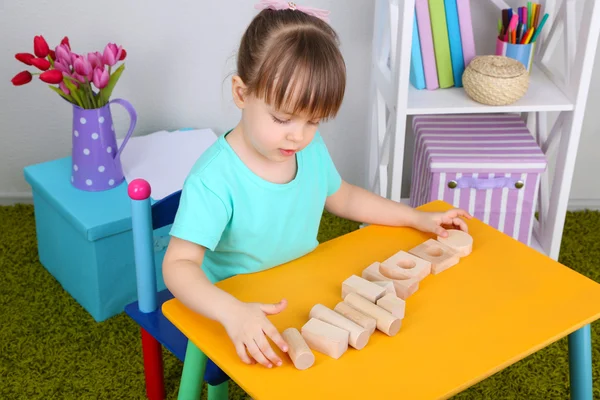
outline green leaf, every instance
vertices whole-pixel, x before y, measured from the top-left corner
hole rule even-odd
[[[85,91],[86,90],[80,89],[78,93],[78,94],[84,103],[86,109],[91,109],[93,108]]]
[[[63,91],[58,88],[53,86],[50,86],[48,87],[57,93],[62,97],[68,101],[72,103],[76,103],[73,97],[64,93]]]
[[[112,74],[109,79],[107,86],[100,91],[101,101],[102,105],[106,104],[109,100],[113,90],[125,67],[125,64],[121,64],[121,66],[116,69]]]
[[[63,81],[67,87],[70,91],[71,95],[75,100],[78,105],[83,108],[85,108],[84,104],[79,94],[78,95],[78,90],[68,77],[63,77]]]
[[[98,108],[97,102],[96,101],[94,97],[94,93],[89,82],[86,77],[85,82],[85,84],[81,85],[82,88],[84,92],[84,94],[88,100],[91,108]]]

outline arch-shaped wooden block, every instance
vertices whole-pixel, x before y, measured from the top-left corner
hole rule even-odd
[[[427,261],[431,262],[431,270],[432,274],[437,274],[455,265],[459,262],[459,255],[454,249],[434,239],[430,239],[426,241],[410,250],[408,252]]]
[[[401,250],[381,263],[380,272],[385,276],[394,279],[399,279],[394,276],[402,277],[415,278],[420,281],[430,274],[431,270],[431,262],[411,254],[405,251]]]
[[[372,282],[379,281],[391,281],[393,282],[397,297],[405,300],[419,289],[419,280],[415,278],[408,278],[403,276],[398,279],[389,278],[381,274],[380,269],[381,264],[379,262],[375,262],[363,270],[362,275],[363,278]]]

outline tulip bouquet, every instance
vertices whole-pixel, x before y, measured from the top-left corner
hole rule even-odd
[[[56,48],[52,51],[43,36],[34,36],[34,54],[28,53],[16,53],[15,58],[21,62],[36,68],[40,71],[32,72],[25,70],[18,73],[11,80],[15,86],[23,85],[31,82],[34,76],[38,75],[43,82],[50,84],[50,88],[68,101],[84,109],[92,109],[102,107],[108,103],[112,92],[124,68],[124,63],[112,71],[117,63],[124,60],[127,52],[121,47],[113,43],[108,43],[102,52],[91,52],[86,55],[72,52],[68,37],[64,37]]]

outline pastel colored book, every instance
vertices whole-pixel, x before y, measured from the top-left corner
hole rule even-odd
[[[473,31],[471,11],[470,4],[470,0],[456,0],[459,21],[464,63],[465,68],[467,67],[476,54],[475,44]]]
[[[412,84],[415,88],[420,90],[425,88],[425,81],[421,51],[416,17],[415,15],[413,26],[412,44],[411,51],[411,59],[410,80]]]
[[[462,87],[462,76],[465,67],[464,62],[458,13],[456,0],[445,0],[444,3],[446,15],[446,20],[448,32],[452,69],[454,81],[454,85],[457,87]]]
[[[445,9],[444,0],[429,0],[429,10],[431,22],[432,33],[439,85],[440,88],[446,88],[454,86],[454,81],[451,58]]]
[[[419,37],[426,87],[429,90],[434,90],[440,87],[439,86],[433,41],[431,27],[431,22],[429,12],[428,0],[415,0],[415,8]]]

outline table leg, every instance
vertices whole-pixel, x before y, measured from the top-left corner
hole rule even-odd
[[[568,336],[570,379],[570,391],[572,400],[592,400],[593,393],[592,378],[592,361],[591,338],[591,332],[590,325],[586,325]]]
[[[229,396],[229,381],[226,381],[216,386],[208,385],[208,400],[228,400]]]
[[[178,396],[178,400],[200,400],[201,393],[207,361],[206,355],[190,340],[188,341]]]

